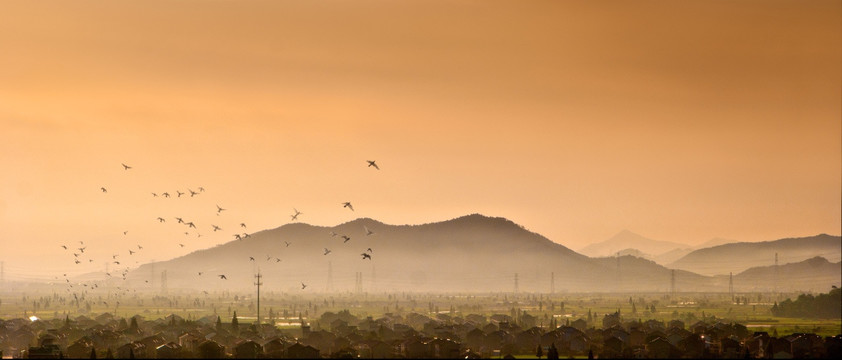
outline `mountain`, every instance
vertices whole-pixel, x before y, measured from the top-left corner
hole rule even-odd
[[[803,261],[777,266],[771,266],[753,267],[734,276],[734,287],[743,291],[804,291],[825,292],[830,290],[832,285],[839,287],[842,280],[842,262],[833,263],[822,257],[815,257]]]
[[[780,239],[780,240],[750,243],[744,242],[727,244],[696,250],[667,265],[671,268],[680,269],[704,275],[726,275],[730,273],[738,273],[753,267],[775,265],[775,254],[778,254],[778,264],[783,264],[799,262],[818,256],[823,257],[833,262],[842,260],[842,237],[821,234],[812,237]]]
[[[514,291],[516,282],[520,292],[549,292],[553,277],[556,291],[610,291],[621,289],[640,291],[666,291],[669,287],[670,270],[653,262],[630,256],[621,257],[618,265],[617,259],[592,259],[525,229],[510,220],[474,214],[446,221],[421,225],[388,225],[366,217],[332,227],[326,227],[295,223],[255,233],[251,237],[195,252],[167,261],[146,264],[128,274],[128,285],[153,287],[158,286],[161,272],[166,270],[168,287],[200,290],[225,289],[253,289],[254,273],[260,269],[266,291],[299,292],[302,282],[308,285],[306,291],[351,291],[356,289],[360,276],[363,291],[408,291],[469,292]],[[704,289],[711,279],[688,273],[687,277],[697,288]],[[372,248],[371,260],[363,260],[361,254]],[[348,236],[352,239],[345,243],[340,236],[331,236],[331,232]],[[324,256],[324,247],[332,251]],[[219,279],[220,274],[226,275],[227,280]],[[366,228],[374,233],[366,236]]]
[[[675,249],[688,248],[692,248],[689,245],[666,241],[653,240],[634,233],[628,230],[624,230],[607,240],[597,243],[589,245],[579,250],[579,253],[592,257],[611,256],[615,256],[619,250],[633,248],[645,254],[661,254]]]

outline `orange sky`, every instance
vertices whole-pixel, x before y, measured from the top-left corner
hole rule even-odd
[[[3,1],[0,6],[0,258],[5,261],[7,277],[52,277],[54,273],[100,270],[109,257],[139,243],[146,246],[132,261],[162,260],[228,241],[241,221],[254,231],[287,224],[294,207],[303,212],[300,221],[333,226],[363,216],[394,224],[434,222],[476,212],[508,218],[575,250],[627,229],[655,239],[697,244],[717,236],[750,242],[841,231],[842,182],[842,4],[838,1],[576,1],[548,2],[446,1],[222,1]],[[59,244],[76,244],[85,240],[92,263],[76,265]],[[197,198],[155,199],[150,193],[201,187],[208,190]],[[176,215],[199,223],[200,238],[171,223]],[[366,168],[366,159],[377,160],[382,171]],[[346,200],[355,204],[353,213],[339,205]],[[216,217],[215,203],[229,209]],[[210,224],[221,225],[225,231],[212,233]],[[135,167],[125,172],[121,161]]]

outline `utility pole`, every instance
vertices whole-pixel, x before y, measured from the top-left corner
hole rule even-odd
[[[258,268],[258,272],[256,276],[254,277],[258,280],[253,284],[257,286],[257,318],[256,318],[258,333],[260,330],[260,320],[261,322],[260,313],[260,286],[264,284],[261,281],[262,276]]]
[[[617,262],[616,266],[617,278],[617,285],[616,289],[618,290],[621,289],[622,285],[622,281],[620,263],[620,252],[617,252],[616,255]]]

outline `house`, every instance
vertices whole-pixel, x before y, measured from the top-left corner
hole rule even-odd
[[[432,357],[429,346],[417,338],[412,338],[405,341],[401,344],[401,352],[404,357],[409,358],[428,358]]]
[[[141,343],[136,341],[132,341],[117,348],[117,357],[122,358],[138,358],[145,357],[146,351],[145,346]]]
[[[680,352],[670,342],[665,339],[661,337],[658,337],[653,339],[646,344],[646,351],[648,358],[661,359],[676,358],[680,357]]]
[[[287,358],[298,359],[312,359],[320,357],[320,351],[312,346],[306,345],[306,346],[299,343],[295,343],[287,348]]]
[[[280,358],[284,356],[285,350],[287,344],[281,339],[276,337],[266,342],[263,346],[263,351],[266,357],[271,358]]]
[[[234,357],[240,359],[255,359],[263,356],[263,346],[254,341],[250,340],[246,340],[244,341],[240,341],[234,348]]]
[[[571,326],[581,331],[585,331],[586,330],[588,325],[587,321],[581,318],[572,322],[570,325]]]
[[[203,358],[221,358],[225,357],[225,347],[217,342],[213,340],[206,340],[198,345],[198,357]]]
[[[161,359],[175,359],[184,357],[182,353],[182,346],[177,343],[173,342],[168,342],[168,343],[161,345],[156,348],[156,358]]]
[[[600,358],[618,358],[623,357],[623,352],[625,345],[623,341],[619,338],[615,336],[609,336],[604,340],[603,345],[603,352],[600,356]]]
[[[66,356],[70,358],[86,358],[90,357],[91,351],[93,347],[93,342],[89,336],[83,336],[77,340],[67,347]]]
[[[460,353],[460,344],[454,341],[447,339],[440,339],[436,338],[428,344],[433,357],[438,358],[457,358]]]

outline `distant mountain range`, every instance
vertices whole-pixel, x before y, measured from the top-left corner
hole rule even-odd
[[[842,237],[822,234],[815,236],[799,238],[791,238],[769,241],[748,243],[746,242],[732,243],[696,250],[667,265],[671,268],[680,269],[704,275],[726,275],[730,273],[736,274],[753,267],[775,265],[775,255],[778,254],[778,265],[800,262],[818,256],[833,262],[842,261]]]
[[[157,287],[160,282],[160,273],[166,269],[168,287],[201,289],[228,288],[252,288],[253,277],[259,267],[266,285],[281,291],[302,291],[301,282],[308,286],[307,291],[356,291],[360,275],[363,291],[515,291],[536,292],[549,292],[554,285],[555,291],[610,291],[620,289],[639,291],[668,291],[670,270],[651,261],[631,256],[621,257],[619,276],[616,259],[593,259],[577,253],[538,234],[529,231],[509,220],[474,214],[442,222],[420,225],[389,225],[367,218],[359,219],[332,227],[324,227],[295,223],[256,233],[249,238],[194,252],[172,260],[146,264],[130,273],[127,281],[140,286]],[[700,288],[707,287],[705,277],[688,273],[683,280]],[[369,249],[372,260],[364,259],[360,256]],[[217,275],[225,275],[227,280],[220,279]],[[345,242],[342,235],[352,239]]]
[[[668,241],[653,240],[627,230],[624,230],[607,240],[589,245],[579,250],[579,253],[592,257],[616,256],[618,252],[624,251],[628,254],[633,254],[627,249],[632,249],[637,250],[642,257],[650,258],[654,255],[662,254],[677,249],[689,249],[693,247],[685,244]]]
[[[168,289],[216,290],[225,289],[247,290],[254,288],[255,274],[261,271],[264,291],[294,293],[304,291],[365,292],[399,291],[460,292],[550,292],[553,288],[557,292],[666,292],[670,289],[673,270],[641,257],[631,255],[591,258],[573,251],[507,219],[474,214],[441,222],[419,225],[388,225],[372,219],[362,218],[331,227],[294,223],[254,233],[249,237],[191,253],[171,260],[145,264],[129,273],[125,285],[137,288],[160,289],[165,276]],[[677,269],[675,286],[682,291],[727,291],[727,285],[719,278]],[[755,277],[757,281],[737,284],[738,289],[775,284],[770,280]],[[721,262],[722,255],[714,254],[710,261]],[[364,259],[362,253],[370,254],[371,259]],[[635,236],[628,231],[626,237]]]

